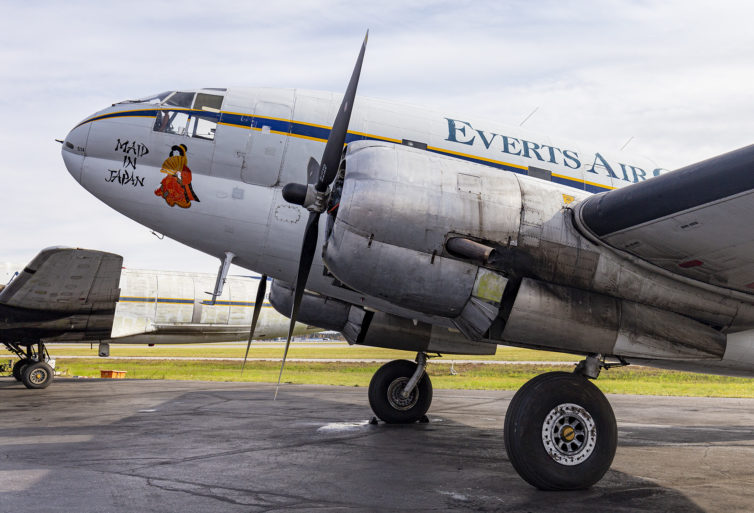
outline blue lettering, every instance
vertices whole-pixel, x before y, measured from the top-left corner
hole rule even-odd
[[[563,150],[564,162],[564,166],[574,169],[578,169],[581,165],[577,152],[569,150]],[[569,164],[570,160],[573,165]]]
[[[531,159],[530,151],[535,155],[538,160],[545,161],[537,150],[540,148],[540,145],[529,141],[523,140],[523,156]]]
[[[446,140],[449,141],[469,145],[473,145],[474,139],[475,141],[475,136],[468,140],[464,141],[458,140],[457,133],[463,134],[461,135],[465,137],[466,135],[466,126],[472,130],[474,130],[470,123],[464,121],[449,119],[451,118],[445,118],[448,122],[448,126],[449,134]],[[465,125],[460,127],[456,126],[456,122]]]
[[[481,130],[476,130],[482,140],[484,145],[485,145],[486,149],[489,149],[491,144],[494,140],[499,134],[493,133],[492,132],[492,137],[488,140],[486,136],[485,137],[485,132]]]
[[[642,181],[646,180],[646,171],[641,168],[631,165],[626,166],[630,169],[633,175],[633,182],[636,183],[641,180]],[[625,168],[623,164],[620,165],[624,170],[625,175]]]
[[[502,151],[509,154],[514,155],[520,155],[520,148],[514,151],[516,143],[520,143],[521,142],[517,139],[506,136],[501,136],[503,140],[503,147]]]
[[[594,162],[591,168],[586,170],[593,173],[598,174],[595,168],[598,166],[605,168],[607,170],[608,174],[611,178],[619,178],[613,171],[609,163],[602,157],[600,153],[596,153],[595,156]],[[598,165],[598,161],[600,162]],[[625,175],[625,169],[624,172]]]
[[[548,162],[555,164],[557,164],[555,153],[555,150],[560,151],[562,150],[553,147],[549,145],[541,145],[540,149],[547,149],[549,154],[549,158]]]

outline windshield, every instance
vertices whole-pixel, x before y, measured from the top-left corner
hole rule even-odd
[[[173,93],[165,102],[168,106],[169,105],[180,107],[191,108],[193,101],[195,93],[193,92],[179,92],[181,91]]]

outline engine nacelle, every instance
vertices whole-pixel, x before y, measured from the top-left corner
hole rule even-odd
[[[344,326],[347,321],[350,304],[336,299],[305,292],[302,297],[297,316],[297,321],[331,331],[342,331]],[[293,300],[293,289],[291,285],[274,279],[271,285],[269,300],[277,312],[286,317],[290,317]]]
[[[305,292],[298,312],[298,321],[327,329],[342,332],[348,342],[354,344],[414,351],[437,352],[447,354],[494,354],[497,346],[493,343],[471,341],[457,331],[380,312],[372,312],[351,304],[336,299]],[[290,315],[293,298],[293,288],[289,285],[275,280],[271,285],[270,302],[277,311],[286,316]]]
[[[516,239],[519,230],[521,195],[517,180],[512,174],[402,146],[371,142],[350,143],[346,159],[346,171],[339,205],[332,230],[326,242],[323,258],[330,272],[351,288],[411,310],[453,319],[462,316],[475,316],[467,310],[487,309],[483,302],[496,307],[506,282],[504,276],[482,269],[473,263],[449,257],[444,245],[449,238],[459,236],[502,241]],[[483,322],[472,322],[471,337],[476,338],[487,329]]]
[[[617,356],[677,360],[721,359],[726,350],[726,338],[724,334],[706,325],[684,316],[633,302],[578,289],[551,284],[525,278],[521,283],[501,337],[504,341],[529,347],[545,347],[585,353],[592,352]]]

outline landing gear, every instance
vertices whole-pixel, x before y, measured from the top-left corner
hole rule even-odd
[[[34,361],[27,358],[22,358],[13,365],[12,372],[13,377],[18,381],[22,381],[23,372],[28,365]]]
[[[28,389],[39,389],[46,388],[52,382],[54,373],[53,369],[46,362],[33,362],[25,367],[21,381]]]
[[[52,382],[54,375],[53,367],[47,363],[50,359],[44,343],[39,342],[35,344],[29,344],[24,347],[16,343],[4,343],[5,347],[19,357],[19,360],[13,365],[12,374],[15,379],[23,383],[27,388],[36,389],[46,388]]]
[[[429,376],[425,373],[427,358],[426,354],[419,352],[416,363],[405,360],[396,360],[383,365],[374,375],[369,386],[369,402],[375,415],[385,422],[401,424],[417,422],[424,417],[432,401],[432,386]]]
[[[551,372],[537,376],[520,388],[511,401],[505,417],[504,434],[505,447],[512,465],[524,480],[541,490],[573,490],[587,488],[600,480],[610,467],[617,447],[617,424],[611,407],[603,393],[587,379],[599,374],[599,354],[588,358],[578,366],[575,373]]]

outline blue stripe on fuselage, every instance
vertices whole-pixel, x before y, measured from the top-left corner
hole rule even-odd
[[[155,117],[159,111],[180,111],[216,121],[223,124],[258,130],[267,125],[271,131],[283,134],[303,137],[326,142],[330,134],[330,128],[293,121],[236,113],[225,112],[217,113],[201,110],[174,108],[153,109],[122,111],[96,116],[82,122],[79,126],[91,122],[110,118],[134,116],[141,117]],[[435,148],[427,149],[427,151],[503,170],[521,174],[526,174],[524,169],[508,164],[456,153]],[[552,182],[595,193],[612,190],[610,186],[601,186],[561,176],[552,176]],[[369,140],[395,142],[395,139],[388,138],[375,135],[348,132],[346,136],[346,143],[362,140]]]

